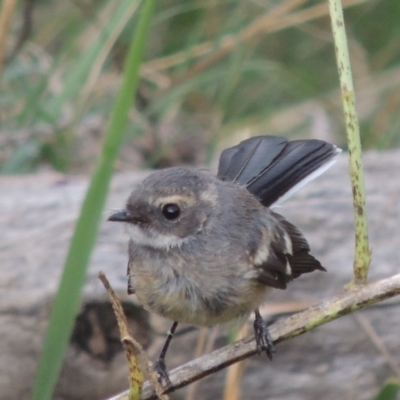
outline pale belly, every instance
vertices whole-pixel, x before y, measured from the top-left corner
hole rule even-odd
[[[197,277],[181,275],[174,270],[168,270],[164,268],[162,274],[158,268],[157,274],[146,271],[133,271],[131,282],[134,290],[140,303],[149,311],[171,320],[199,326],[209,326],[226,323],[233,320],[246,317],[262,303],[267,291],[267,287],[238,276],[221,279],[205,275],[205,280]]]

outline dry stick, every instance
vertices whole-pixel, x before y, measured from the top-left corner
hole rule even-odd
[[[329,0],[329,7],[332,25],[332,29],[334,38],[337,63],[341,88],[348,144],[350,161],[350,176],[353,195],[353,204],[355,219],[355,248],[354,275],[352,284],[357,285],[367,283],[368,272],[371,256],[369,245],[364,182],[362,160],[362,154],[360,138],[359,125],[355,107],[355,97],[349,55],[346,36],[343,16],[343,12],[340,0]]]
[[[160,398],[162,400],[169,400],[168,396],[163,394],[163,389],[153,371],[149,360],[146,353],[143,348],[132,336],[129,330],[128,323],[120,301],[111,287],[104,273],[100,272],[98,276],[101,281],[108,292],[119,327],[121,338],[129,364],[130,374],[130,389],[129,393],[125,395],[125,398],[134,399],[140,399],[144,378],[144,374],[146,374],[150,381],[152,386],[157,394],[156,398]]]
[[[400,274],[371,284],[356,287],[350,291],[345,291],[329,301],[325,301],[297,314],[276,323],[270,327],[271,336],[275,344],[299,335],[338,318],[400,294]],[[227,367],[232,364],[249,357],[257,353],[255,341],[253,335],[242,340],[228,345],[209,354],[192,361],[171,371],[169,375],[173,385],[165,391],[169,393],[174,391],[208,375]],[[142,398],[144,400],[157,399],[149,384],[145,383]],[[121,400],[127,394],[125,392],[113,398],[113,400]]]
[[[100,272],[98,276],[108,293],[111,301],[112,305],[119,327],[121,338],[129,364],[130,376],[130,389],[128,397],[131,399],[131,397],[139,399],[140,397],[144,380],[144,372],[146,369],[148,364],[145,353],[141,345],[129,339],[131,335],[130,334],[125,315],[121,304],[115,293],[111,287],[104,273]]]

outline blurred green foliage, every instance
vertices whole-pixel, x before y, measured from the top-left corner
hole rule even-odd
[[[394,400],[398,399],[398,395],[400,387],[400,383],[398,379],[392,379],[385,382],[385,383],[378,394],[375,398],[374,400]]]
[[[136,108],[132,110],[120,167],[165,166],[182,162],[195,163],[208,161],[220,140],[233,135],[267,134],[328,139],[345,147],[343,120],[334,51],[326,1],[190,0],[164,0],[158,4],[143,68]],[[37,0],[30,13],[24,13],[25,2],[20,3],[9,33],[8,54],[16,53],[6,61],[1,78],[0,103],[0,168],[3,173],[29,172],[44,164],[65,172],[85,172],[93,167],[122,72],[122,62],[129,44],[129,27],[136,23],[134,1],[100,0],[87,0],[83,2]],[[400,3],[396,0],[378,1],[351,0],[352,6],[346,7],[349,1],[343,1],[357,97],[364,147],[383,149],[398,146],[400,141],[400,41]],[[12,51],[25,31],[25,38],[17,52]],[[32,29],[26,32],[27,18],[32,20]]]

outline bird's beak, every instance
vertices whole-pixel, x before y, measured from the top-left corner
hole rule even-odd
[[[108,219],[108,221],[123,222],[128,222],[130,219],[129,215],[127,214],[126,210],[122,210],[112,214]]]

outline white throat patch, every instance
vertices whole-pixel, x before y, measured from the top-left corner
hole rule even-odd
[[[163,234],[156,231],[150,228],[143,229],[136,225],[131,224],[127,224],[127,230],[130,237],[133,242],[137,244],[152,247],[159,249],[165,249],[167,250],[173,247],[179,247],[189,240],[187,238],[181,238],[175,235],[171,234]]]

